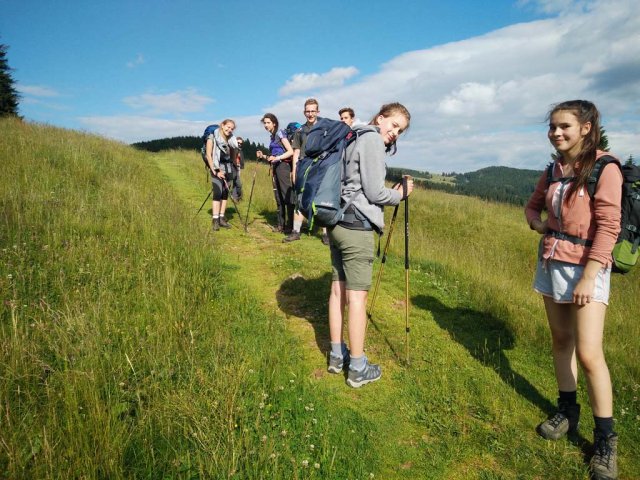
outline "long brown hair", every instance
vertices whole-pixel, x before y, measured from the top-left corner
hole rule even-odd
[[[573,100],[560,103],[553,107],[546,117],[548,122],[554,114],[560,111],[567,111],[574,114],[581,126],[587,123],[591,123],[591,130],[582,138],[582,147],[575,160],[575,164],[579,166],[575,180],[569,192],[569,196],[586,186],[596,161],[596,153],[600,140],[601,135],[600,118],[600,114],[594,103],[584,100]],[[560,153],[554,154],[554,159],[560,158]]]

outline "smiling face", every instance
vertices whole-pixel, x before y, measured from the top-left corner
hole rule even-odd
[[[317,121],[317,117],[319,112],[318,105],[314,103],[310,103],[306,105],[305,104],[304,114],[307,120],[308,125],[309,124],[313,124]]]
[[[232,135],[235,128],[235,123],[231,121],[222,124],[221,127],[222,132],[226,138],[228,138]]]
[[[548,137],[550,142],[566,161],[574,160],[580,152],[582,148],[584,137],[591,131],[591,123],[587,122],[581,125],[575,114],[569,110],[559,110],[551,115],[549,124]]]
[[[399,135],[408,127],[408,119],[402,113],[395,113],[387,117],[380,115],[376,119],[376,124],[380,129],[380,133],[386,146],[395,142]]]

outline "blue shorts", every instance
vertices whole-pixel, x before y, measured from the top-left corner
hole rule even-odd
[[[534,290],[543,295],[552,298],[557,303],[573,303],[573,292],[584,271],[584,266],[553,260],[538,260],[538,264],[534,284]],[[592,295],[592,301],[602,303],[608,306],[608,302],[610,291],[610,281],[611,267],[606,267],[600,269],[596,277],[594,291]]]

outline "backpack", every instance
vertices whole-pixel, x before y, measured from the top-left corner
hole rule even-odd
[[[356,192],[343,206],[341,200],[341,192],[346,174],[346,167],[349,160],[346,156],[346,147],[358,138],[358,133],[341,121],[323,118],[319,118],[307,135],[304,156],[297,164],[296,181],[294,186],[296,207],[309,221],[309,228],[313,227],[314,222],[323,227],[330,227],[336,225],[343,217],[344,213],[359,192]]]
[[[290,122],[284,130],[288,140],[291,143],[296,132],[301,129],[302,125],[298,122]]]
[[[209,136],[214,133],[217,128],[219,128],[219,124],[213,124],[206,127],[203,133],[202,137],[202,141],[203,145],[201,150],[202,152],[202,158],[206,168],[209,169],[209,165],[207,161],[205,153],[206,153],[206,142]],[[215,144],[215,139],[214,142]]]
[[[640,256],[639,246],[640,242],[640,166],[632,164],[621,166],[618,160],[610,156],[602,156],[595,164],[587,183],[587,190],[591,199],[595,199],[595,190],[603,169],[608,163],[616,163],[621,170],[623,178],[621,209],[621,229],[612,252],[613,261],[612,272],[626,274],[637,263]],[[567,179],[553,178],[553,162],[547,168],[547,185],[553,182]]]

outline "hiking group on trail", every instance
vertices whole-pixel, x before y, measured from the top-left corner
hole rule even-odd
[[[524,211],[530,228],[541,235],[533,289],[542,295],[552,339],[552,354],[558,390],[557,411],[536,427],[539,435],[552,441],[577,433],[581,409],[577,401],[578,363],[585,374],[594,421],[594,452],[589,466],[594,479],[618,479],[617,454],[617,435],[614,430],[612,385],[602,346],[612,267],[626,272],[638,259],[640,196],[639,167],[624,167],[610,154],[598,149],[601,134],[600,115],[594,104],[580,99],[556,104],[548,115],[548,138],[555,150],[554,161],[541,176]],[[291,123],[281,130],[276,115],[267,112],[261,119],[270,139],[268,155],[258,150],[257,157],[269,163],[278,216],[273,230],[285,234],[283,242],[298,241],[305,218],[310,233],[315,224],[323,228],[323,243],[329,245],[332,274],[328,303],[329,339],[327,369],[331,373],[344,375],[348,386],[357,388],[382,378],[381,365],[370,363],[365,353],[368,293],[372,285],[375,233],[381,235],[385,227],[383,206],[396,205],[390,232],[400,203],[412,194],[414,184],[410,177],[390,188],[385,185],[386,157],[395,154],[398,137],[410,127],[411,114],[401,103],[384,104],[367,125],[353,125],[356,113],[348,106],[339,111],[340,121],[321,118],[318,100],[311,98],[304,101],[305,124]],[[236,159],[238,144],[232,134],[236,123],[225,119],[218,128],[206,135],[202,156],[212,175],[213,207],[213,229],[230,226],[224,216],[230,183],[235,177],[230,158]],[[408,201],[405,205],[405,255],[408,330]],[[348,318],[348,345],[344,338],[345,314]]]

